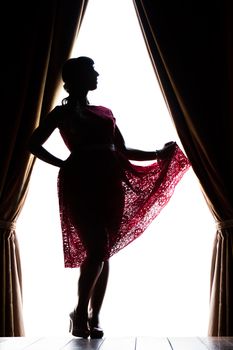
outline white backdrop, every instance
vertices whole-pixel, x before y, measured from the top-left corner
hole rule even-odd
[[[109,284],[101,315],[102,323],[106,336],[115,335],[191,336],[207,336],[209,301],[209,276],[213,239],[215,232],[214,222],[202,195],[199,184],[191,168],[189,169],[177,187],[169,203],[142,236],[122,251],[111,258]],[[137,21],[132,2],[128,0],[90,0],[80,33],[71,56],[87,55],[94,59],[96,70],[100,73],[98,89],[88,95],[92,104],[102,104],[112,109],[128,146],[149,150],[159,149],[168,141],[175,140],[182,148],[153,72]],[[63,255],[57,196],[56,180],[58,169],[37,159],[32,176],[28,197],[19,219],[17,228],[19,239],[23,269],[24,311],[25,326],[27,335],[65,335],[68,331],[68,315],[76,302],[76,292],[79,269],[65,269],[63,265]],[[47,141],[47,148],[64,159],[68,153],[57,132]],[[57,100],[58,105],[64,93],[62,88]]]

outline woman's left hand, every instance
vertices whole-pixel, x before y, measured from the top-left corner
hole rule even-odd
[[[176,144],[176,142],[172,141],[165,143],[164,147],[161,149],[157,151],[157,155],[158,159],[165,159],[169,157],[173,152],[175,148]]]

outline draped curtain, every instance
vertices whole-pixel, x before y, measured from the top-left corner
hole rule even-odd
[[[231,157],[233,146],[233,101],[232,97],[233,87],[232,65],[233,59],[233,21],[230,0],[195,1],[141,0],[133,0],[151,60],[180,139],[198,178],[208,205],[217,223],[216,238],[214,246],[211,275],[209,335],[233,336],[232,273],[233,261],[233,169]],[[27,1],[23,0],[19,2],[5,2],[1,7],[2,43],[2,67],[1,84],[3,88],[2,111],[2,125],[0,129],[0,250],[1,257],[0,274],[0,336],[24,336],[22,309],[22,298],[20,256],[17,242],[16,223],[27,194],[28,185],[34,163],[34,157],[27,152],[27,142],[33,130],[51,107],[60,78],[61,66],[70,53],[74,39],[79,30],[88,0],[71,0]]]
[[[199,1],[133,0],[138,17],[152,63],[178,134],[199,181],[208,206],[217,224],[216,235],[213,251],[212,266],[210,280],[210,303],[209,336],[233,336],[233,180],[233,162],[232,158],[233,146],[233,55],[233,17],[231,1],[225,0]]]
[[[0,158],[1,162],[0,175],[0,254],[1,258],[0,271],[0,336],[21,336],[25,335],[22,312],[23,304],[19,247],[17,242],[16,223],[27,195],[28,186],[35,159],[27,150],[27,142],[33,130],[38,124],[40,120],[51,108],[56,91],[60,81],[60,73],[62,65],[69,56],[76,36],[79,30],[88,0],[55,0],[45,1],[35,1],[5,2],[1,8],[2,39],[3,57],[1,83],[4,91],[1,105],[2,115],[2,125],[0,131]]]

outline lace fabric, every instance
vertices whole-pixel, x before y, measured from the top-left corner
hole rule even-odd
[[[58,191],[63,242],[64,260],[65,267],[74,268],[80,266],[88,255],[82,240],[83,234],[82,229],[85,225],[85,220],[90,221],[96,219],[98,215],[102,216],[102,224],[106,225],[108,237],[105,249],[105,259],[108,259],[139,237],[148,227],[170,200],[178,183],[190,166],[189,161],[177,144],[173,152],[168,159],[156,161],[149,165],[136,165],[124,159],[117,151],[109,151],[114,153],[115,162],[110,175],[108,168],[112,164],[111,155],[106,152],[97,155],[91,160],[85,160],[80,153],[67,168],[60,170],[58,177]],[[98,236],[93,232],[94,245],[98,243]],[[77,222],[82,222],[81,226],[73,219],[74,215],[78,218]]]

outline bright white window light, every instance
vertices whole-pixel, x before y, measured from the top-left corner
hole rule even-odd
[[[143,235],[122,251],[111,258],[109,284],[101,315],[102,323],[106,336],[139,335],[162,336],[207,336],[209,305],[209,279],[213,237],[215,232],[213,219],[204,200],[197,180],[191,168],[179,183],[171,200]],[[132,1],[128,0],[89,0],[82,27],[71,56],[87,55],[94,59],[95,67],[100,74],[98,89],[89,94],[90,103],[104,105],[112,109],[128,146],[149,150],[161,148],[166,141],[175,140],[181,146],[155,77],[138,23]],[[77,284],[80,269],[64,269],[63,264],[63,256],[56,183],[58,169],[37,159],[31,180],[28,197],[18,222],[18,233],[22,258],[24,301],[24,320],[27,335],[68,335],[68,314],[75,305]],[[47,141],[48,148],[64,158],[68,153],[57,133]],[[60,104],[65,91],[61,90],[57,103]]]

